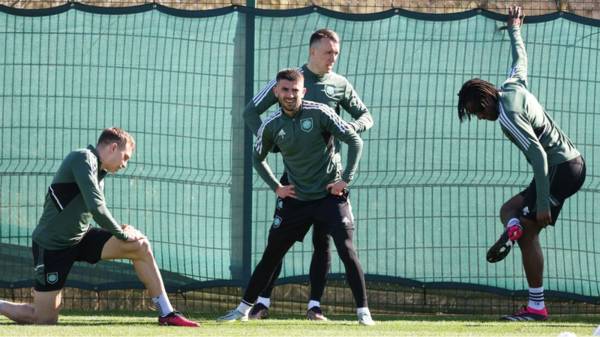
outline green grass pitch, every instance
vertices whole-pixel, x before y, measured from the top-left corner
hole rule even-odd
[[[277,317],[262,321],[239,322],[223,324],[214,322],[216,315],[192,314],[188,316],[201,322],[202,326],[198,329],[165,327],[158,326],[155,317],[148,313],[133,313],[119,312],[103,313],[70,311],[61,315],[60,324],[56,326],[24,326],[13,324],[4,318],[0,318],[0,336],[92,336],[96,337],[107,336],[141,336],[145,337],[164,336],[255,336],[259,337],[292,336],[304,337],[317,336],[321,337],[330,336],[348,337],[355,336],[365,337],[402,336],[433,336],[437,337],[454,336],[535,336],[539,337],[548,336],[556,337],[562,332],[572,332],[579,336],[590,336],[600,321],[599,317],[579,316],[559,317],[547,322],[519,323],[498,322],[495,317],[453,316],[421,316],[409,315],[401,317],[374,317],[377,321],[377,325],[373,327],[359,326],[352,316],[333,316],[329,322],[310,322],[299,318]]]

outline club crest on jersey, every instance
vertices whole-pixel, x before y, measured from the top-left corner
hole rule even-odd
[[[283,200],[279,198],[278,197],[276,204],[276,208],[278,209],[282,209],[283,207]]]
[[[308,133],[309,132],[313,129],[313,121],[312,117],[308,118],[302,119],[301,118],[300,123],[301,130]]]
[[[55,284],[58,280],[58,272],[51,272],[46,274],[46,282],[49,284]]]
[[[329,85],[324,85],[323,92],[330,98],[334,98],[335,90],[335,88],[333,86]]]
[[[277,137],[278,137],[282,140],[283,140],[286,134],[284,130],[282,129],[278,132]]]
[[[275,216],[273,220],[272,227],[274,229],[275,229],[279,228],[282,222],[282,221],[281,217],[277,216]]]

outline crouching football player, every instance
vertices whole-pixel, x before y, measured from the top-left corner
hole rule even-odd
[[[54,177],[45,197],[44,210],[37,226],[32,235],[32,250],[34,265],[34,304],[14,303],[0,300],[0,313],[19,324],[57,324],[62,298],[62,290],[70,270],[75,261],[84,261],[95,265],[99,260],[126,259],[132,260],[136,273],[148,291],[160,313],[158,324],[167,325],[197,327],[197,323],[187,319],[181,313],[174,311],[167,296],[161,275],[155,261],[148,239],[132,226],[119,224],[113,217],[107,207],[103,191],[104,179],[107,173],[115,173],[126,166],[135,148],[135,140],[126,131],[114,127],[103,130],[96,145],[73,151],[66,156]],[[95,228],[90,225],[92,217],[102,228]]]

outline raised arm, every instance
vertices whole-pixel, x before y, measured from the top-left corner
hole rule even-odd
[[[273,105],[277,103],[277,99],[272,90],[276,82],[272,80],[256,94],[243,110],[243,117],[246,124],[256,136],[258,135],[258,131],[261,126],[262,122],[259,116],[269,109]]]
[[[521,35],[520,30],[524,17],[521,7],[517,6],[510,6],[507,21],[511,44],[512,59],[513,59],[511,70],[509,77],[520,81],[523,85],[527,86],[527,67],[528,61],[524,43]]]

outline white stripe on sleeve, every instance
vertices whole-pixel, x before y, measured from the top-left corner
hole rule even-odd
[[[49,188],[50,193],[51,192],[52,197],[60,208],[62,210],[64,210],[64,206],[60,203],[60,201],[56,195],[51,185]]]
[[[262,151],[262,138],[264,130],[264,129],[268,123],[281,116],[282,112],[281,109],[280,109],[268,116],[265,120],[261,125],[257,133],[257,137],[255,147],[255,151],[260,154]]]
[[[253,100],[254,105],[256,106],[263,100],[270,90],[275,86],[276,82],[275,80],[271,80],[258,94],[254,96],[252,100]]]
[[[324,112],[324,114],[330,118],[342,133],[346,133],[349,129],[349,125],[338,116],[332,108],[324,104],[313,102],[308,101],[304,101],[304,104],[307,108],[318,109]]]
[[[527,138],[510,119],[505,112],[503,107],[501,103],[499,103],[500,111],[500,122],[503,127],[510,133],[517,142],[519,146],[524,150],[522,151],[527,151],[530,144],[530,142]]]

